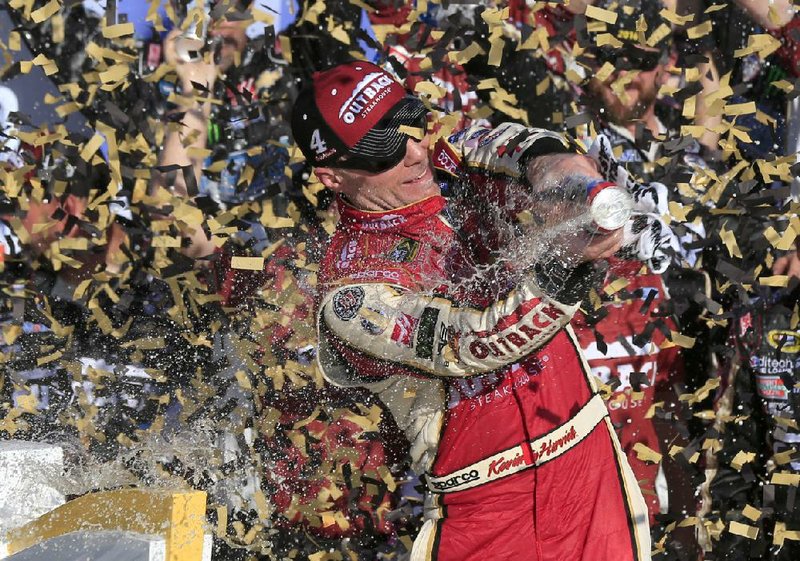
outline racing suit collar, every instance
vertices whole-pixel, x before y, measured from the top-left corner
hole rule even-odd
[[[440,195],[435,195],[416,202],[404,207],[383,211],[365,211],[357,209],[349,204],[340,195],[337,200],[338,207],[340,214],[340,223],[344,228],[370,232],[390,233],[407,232],[414,229],[419,224],[425,220],[437,215],[446,205],[446,199]]]

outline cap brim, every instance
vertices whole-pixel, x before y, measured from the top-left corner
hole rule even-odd
[[[373,158],[379,160],[393,160],[403,151],[408,136],[399,130],[401,126],[416,126],[429,111],[417,97],[407,96],[393,108],[391,112],[385,117],[348,151],[352,154],[360,157]]]

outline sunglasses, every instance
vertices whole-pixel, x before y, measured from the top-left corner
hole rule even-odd
[[[344,169],[363,171],[372,174],[382,173],[391,169],[404,160],[406,153],[407,142],[406,140],[398,152],[388,159],[378,159],[349,154],[341,156],[335,163],[329,164],[333,167]],[[428,133],[428,115],[424,114],[412,122],[401,123],[411,128],[421,129],[424,135]],[[410,136],[405,135],[407,140]]]
[[[607,62],[613,65],[618,70],[637,70],[646,72],[654,70],[657,66],[663,62],[664,54],[660,51],[648,51],[632,45],[625,45],[624,47],[616,49],[603,47],[594,49],[589,54],[594,56],[597,66],[601,67]]]

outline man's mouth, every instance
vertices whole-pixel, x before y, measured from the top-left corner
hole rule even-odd
[[[426,167],[420,174],[413,178],[404,183],[411,184],[420,182],[428,178],[430,172],[430,168]]]

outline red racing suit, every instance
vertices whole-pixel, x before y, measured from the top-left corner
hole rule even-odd
[[[652,418],[648,413],[655,400],[656,392],[670,387],[672,383],[682,379],[683,365],[678,346],[663,347],[667,336],[656,327],[656,322],[660,320],[666,328],[675,331],[677,325],[668,317],[655,317],[668,296],[661,275],[649,272],[641,273],[642,263],[612,259],[606,285],[613,279],[625,279],[628,284],[602,305],[607,314],[593,326],[589,325],[585,316],[579,314],[573,324],[583,351],[594,376],[613,389],[608,404],[611,419],[647,502],[651,525],[655,522],[655,515],[666,508],[665,483],[659,464],[638,453],[635,447],[640,443],[663,455],[666,451],[662,449]],[[637,336],[646,335],[647,342],[637,342]]]
[[[504,274],[476,278],[475,271],[498,255],[484,202],[503,202],[528,157],[566,149],[561,136],[508,123],[494,130],[468,129],[436,144],[432,159],[444,193],[456,179],[468,192],[459,195],[474,212],[462,214],[455,229],[448,199],[437,195],[389,212],[362,212],[339,200],[340,221],[321,265],[318,311],[319,361],[325,378],[337,386],[365,386],[379,396],[409,440],[413,468],[427,480],[425,523],[413,546],[411,560],[459,561],[501,559],[616,561],[649,559],[650,545],[646,507],[569,325],[580,298],[566,298],[567,290],[587,276],[587,268],[551,270],[563,279],[547,293],[541,288],[549,277],[535,267],[510,284]]]

